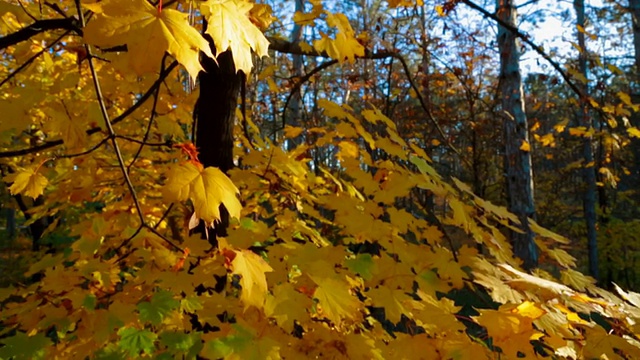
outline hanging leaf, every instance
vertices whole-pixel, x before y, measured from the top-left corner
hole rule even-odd
[[[112,47],[126,44],[131,67],[140,74],[158,71],[160,66],[160,62],[166,52],[175,57],[187,70],[194,80],[202,69],[199,60],[199,52],[213,57],[207,41],[199,32],[188,23],[188,15],[179,11],[171,9],[158,10],[146,0],[107,0],[89,4],[83,3],[84,7],[96,13],[95,19],[91,20],[84,29],[84,37],[88,43],[101,47]]]
[[[12,195],[21,194],[34,198],[34,199],[43,194],[44,190],[48,183],[48,179],[38,172],[40,166],[32,167],[33,168],[20,169],[16,172],[3,177],[5,181],[14,183],[9,188]]]
[[[209,225],[214,223],[214,221],[219,221],[221,217],[219,207],[222,203],[225,206],[231,217],[239,218],[242,206],[236,195],[239,191],[227,176],[217,168],[211,167],[202,169],[200,165],[190,162],[176,165],[171,169],[167,175],[168,179],[163,190],[164,197],[169,202],[183,201],[190,199],[193,203],[196,216],[204,221]]]
[[[268,56],[269,42],[259,28],[254,25],[249,19],[248,14],[254,5],[248,1],[242,0],[212,0],[202,3],[201,8],[202,14],[207,18],[208,26],[206,31],[212,38],[216,46],[216,54],[219,55],[230,48],[233,56],[236,71],[242,71],[246,74],[250,73],[252,66],[252,49],[259,57]]]

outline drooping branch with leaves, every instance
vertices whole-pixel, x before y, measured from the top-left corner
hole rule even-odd
[[[618,288],[615,296],[578,271],[575,258],[567,252],[570,241],[529,219],[526,225],[540,250],[540,267],[528,272],[510,244],[508,233],[521,231],[522,218],[481,197],[453,173],[441,174],[444,154],[468,165],[457,133],[464,123],[454,123],[441,105],[455,95],[439,84],[460,70],[452,68],[426,98],[412,52],[400,42],[390,48],[373,25],[358,33],[356,17],[327,1],[309,0],[310,8],[292,15],[302,32],[293,42],[280,40],[277,28],[287,20],[278,9],[244,0],[210,0],[202,2],[127,0],[33,2],[1,0],[0,51],[1,71],[0,163],[8,192],[15,196],[25,224],[46,218],[49,224],[40,237],[44,249],[30,252],[20,279],[0,289],[0,358],[305,358],[519,358],[640,357],[635,326],[639,295]],[[376,96],[378,78],[359,76],[357,65],[388,60],[385,100],[406,93],[404,118],[380,110]],[[332,81],[346,78],[349,85],[362,79],[372,97],[351,102],[327,95],[337,88]],[[276,122],[288,146],[265,135],[267,116],[259,111],[268,101],[248,94],[269,95]],[[423,2],[390,1],[375,3],[378,11],[406,15]],[[309,68],[293,67],[291,79],[282,78],[290,55],[304,56]],[[295,115],[309,117],[287,121],[287,108],[298,93]],[[405,125],[407,118],[430,133],[420,133]]]

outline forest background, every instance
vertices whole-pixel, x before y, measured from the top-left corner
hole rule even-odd
[[[251,2],[244,0],[175,1],[119,0],[1,0],[0,5],[0,168],[3,180],[0,190],[0,359],[63,358],[396,358],[400,359],[557,358],[640,358],[639,223],[640,141],[640,0],[565,3],[560,7],[538,1],[398,0]],[[559,47],[539,42],[526,31],[552,19],[561,26]],[[527,71],[521,71],[521,59],[529,59]]]

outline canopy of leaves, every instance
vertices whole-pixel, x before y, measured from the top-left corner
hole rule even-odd
[[[578,271],[575,258],[565,250],[569,240],[530,220],[543,261],[532,273],[523,272],[505,233],[518,230],[519,219],[455,176],[446,175],[437,160],[456,152],[432,151],[440,145],[455,149],[458,124],[435,136],[434,123],[415,125],[420,129],[432,128],[433,133],[405,132],[410,125],[394,118],[361,87],[363,100],[350,107],[347,94],[341,100],[325,95],[312,101],[315,123],[272,130],[276,123],[262,123],[279,109],[261,110],[270,101],[282,105],[286,96],[264,55],[280,40],[266,38],[262,31],[281,13],[245,0],[207,0],[196,11],[194,2],[127,0],[41,2],[0,0],[2,111],[8,120],[0,119],[0,165],[9,196],[24,204],[25,226],[44,219],[49,221],[42,239],[50,239],[49,253],[30,251],[23,278],[0,290],[0,358],[197,358],[262,359],[268,358],[459,359],[532,358],[640,358],[640,294],[617,288],[618,296],[596,285],[594,280]],[[233,158],[237,167],[229,172],[201,164],[191,138],[194,124],[191,120],[198,94],[192,81],[202,69],[200,56],[214,57],[231,48],[235,70],[249,74],[248,85],[270,97],[244,96],[256,106],[239,115],[234,130]],[[373,53],[367,34],[358,33],[352,17],[316,0],[311,11],[292,16],[299,25],[318,25],[318,37],[289,48],[290,52],[330,58],[326,64],[352,66],[362,57],[394,59],[398,68],[390,72],[385,97],[406,95],[414,106],[424,100],[413,80],[395,89],[408,62],[395,52]],[[425,4],[421,1],[389,1],[381,4],[405,11],[426,8],[443,18],[458,2]],[[216,246],[191,231],[201,219],[206,228],[220,226],[225,213],[231,218],[225,236],[216,236]],[[447,102],[456,71],[433,79],[442,83],[431,95]],[[557,141],[541,134],[536,143],[523,143],[521,150],[534,152]],[[486,119],[476,119],[473,129],[478,136],[493,125]],[[595,129],[573,129],[574,136],[585,136]],[[422,119],[406,104],[406,115]],[[491,144],[494,130],[481,141]]]

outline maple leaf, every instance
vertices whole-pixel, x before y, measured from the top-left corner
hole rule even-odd
[[[340,326],[345,319],[355,320],[360,317],[360,313],[361,303],[355,297],[351,295],[349,286],[346,282],[331,278],[321,277],[317,277],[311,276],[312,279],[318,286],[313,295],[319,302],[322,315],[332,321],[336,326]]]
[[[174,9],[164,9],[160,12],[146,0],[106,0],[101,2],[89,4],[83,3],[84,7],[96,13],[96,17],[84,28],[84,38],[88,43],[102,47],[111,47],[126,44],[131,67],[140,74],[157,71],[160,66],[160,62],[166,52],[175,57],[187,70],[194,79],[202,69],[199,60],[200,51],[208,56],[213,57],[207,40],[194,28],[188,24],[188,15]]]
[[[403,315],[412,318],[411,311],[411,306],[408,306],[412,299],[402,290],[395,290],[388,287],[379,287],[368,292],[367,294],[374,302],[377,307],[384,307],[386,318],[396,325],[398,323]]]
[[[273,291],[273,295],[269,295],[265,304],[265,315],[275,318],[277,324],[289,333],[294,330],[294,323],[296,320],[300,322],[304,319],[308,319],[307,309],[311,307],[311,299],[299,292],[295,290],[293,286],[289,283],[284,283],[274,287]]]
[[[614,334],[610,334],[600,326],[596,326],[589,328],[585,328],[586,336],[589,340],[584,347],[582,355],[586,358],[594,359],[595,358],[599,359],[603,358],[612,359],[625,359],[640,358],[640,348],[639,348],[621,337]],[[620,356],[623,352],[628,356]]]
[[[273,271],[270,265],[263,260],[259,255],[247,250],[234,251],[235,256],[231,264],[234,274],[241,275],[240,284],[242,286],[241,299],[245,306],[245,309],[251,306],[255,306],[259,308],[263,308],[267,292],[267,282],[265,273]]]
[[[8,175],[4,177],[4,180],[8,182],[14,182],[9,188],[12,195],[21,194],[21,193],[34,199],[43,194],[44,190],[48,183],[48,179],[38,172],[40,165],[33,167],[20,169],[16,172]]]
[[[166,316],[180,305],[180,302],[174,298],[172,293],[167,291],[159,291],[153,295],[150,301],[140,302],[137,307],[140,314],[140,321],[148,321],[155,325],[159,325]]]
[[[202,167],[190,162],[176,165],[169,171],[167,181],[163,190],[164,198],[171,202],[188,200],[189,198],[193,203],[196,216],[204,221],[208,224],[212,224],[221,218],[219,207],[221,203],[225,206],[231,217],[239,218],[242,206],[236,196],[239,191],[227,176],[217,168],[209,167],[202,169]]]
[[[350,63],[354,63],[356,57],[360,57],[364,56],[365,50],[363,45],[358,42],[354,35],[354,32],[347,18],[344,14],[333,14],[329,13],[327,16],[327,24],[338,29],[335,40],[329,38],[324,34],[320,40],[313,41],[315,49],[321,52],[326,52],[331,57],[341,62],[348,60]]]
[[[7,359],[45,359],[45,348],[51,344],[51,340],[42,333],[37,334],[33,336],[29,336],[21,332],[17,332],[14,336],[2,339],[0,341],[3,345],[0,349],[0,358]]]
[[[196,333],[187,334],[179,332],[164,332],[159,337],[160,343],[167,346],[175,354],[184,356],[186,353],[186,358],[190,359],[195,358],[203,346],[200,334]]]
[[[212,0],[202,3],[201,8],[202,14],[207,18],[208,24],[206,31],[212,38],[216,46],[216,54],[219,55],[228,49],[231,49],[235,65],[236,71],[242,71],[246,74],[250,73],[252,66],[252,49],[259,57],[268,56],[268,52],[269,42],[259,28],[250,21],[248,14],[254,5],[247,1],[243,0]]]
[[[127,351],[131,357],[139,357],[140,350],[147,354],[151,354],[155,347],[154,342],[157,337],[157,335],[148,330],[140,330],[133,328],[123,327],[118,332],[120,339],[118,344],[121,349]]]

